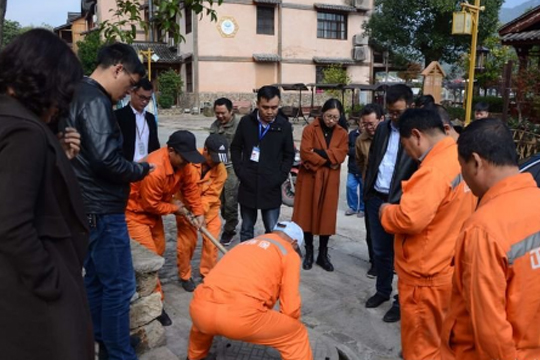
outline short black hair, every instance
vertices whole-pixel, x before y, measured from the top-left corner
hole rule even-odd
[[[141,88],[146,91],[153,91],[153,86],[149,79],[145,77],[146,78],[143,78],[136,84],[134,89],[137,90],[140,88]]]
[[[83,75],[83,69],[77,57],[67,44],[51,31],[44,29],[32,29],[15,38],[10,44],[6,46],[0,54],[0,93],[5,94],[10,89],[14,91],[14,97],[28,109],[35,114],[40,117],[50,110],[52,106],[57,106],[59,112],[58,116],[62,116],[67,112],[75,90]]]
[[[216,106],[221,106],[225,105],[229,112],[233,110],[233,104],[231,100],[227,98],[223,97],[221,98],[217,98],[219,99],[215,100],[213,108],[214,108],[215,110]]]
[[[450,116],[445,107],[439,104],[432,103],[425,106],[424,109],[430,110],[438,113],[444,125],[449,125],[447,126],[453,127],[452,123],[451,122]]]
[[[281,99],[281,95],[280,91],[277,87],[269,85],[260,88],[257,93],[257,100],[258,102],[263,98],[267,100],[270,100],[277,96],[280,100]]]
[[[445,135],[445,130],[441,119],[438,113],[434,111],[422,108],[420,109],[407,109],[400,117],[398,123],[400,137],[407,138],[411,137],[412,131],[414,128],[421,132],[429,134],[435,134],[438,132]]]
[[[413,93],[410,87],[404,84],[397,84],[389,87],[386,93],[386,100],[388,104],[393,104],[400,100],[404,100],[407,105],[411,105],[413,100]]]
[[[115,44],[105,45],[99,50],[97,59],[98,67],[107,68],[121,63],[129,74],[137,74],[142,77],[146,76],[146,71],[137,54],[131,46],[121,43],[113,43]]]
[[[417,108],[421,108],[431,104],[435,104],[435,100],[433,96],[429,94],[427,95],[422,95],[418,97],[415,101],[415,105]]]
[[[489,112],[489,104],[484,102],[479,102],[475,104],[474,109],[475,112],[479,112],[484,111]]]
[[[371,103],[366,105],[365,105],[362,110],[360,115],[361,117],[375,113],[377,119],[381,119],[384,115],[384,112],[382,108],[379,104],[375,103]]]
[[[465,128],[458,139],[458,152],[460,157],[467,161],[471,159],[473,153],[477,153],[482,158],[494,165],[499,166],[518,166],[518,157],[515,145],[511,131],[505,123],[498,119],[492,118],[487,118],[480,121],[475,121]]]

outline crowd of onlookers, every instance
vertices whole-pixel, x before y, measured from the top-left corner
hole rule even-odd
[[[296,182],[292,221],[280,221],[281,186],[288,177],[295,157],[292,126],[280,111],[281,93],[274,85],[258,89],[256,110],[240,119],[234,114],[231,100],[222,97],[214,102],[215,119],[203,146],[199,148],[191,131],[176,130],[161,147],[154,116],[146,110],[154,89],[132,47],[119,43],[106,45],[99,51],[96,70],[85,78],[78,58],[64,42],[47,30],[34,29],[20,36],[0,53],[0,289],[0,344],[6,360],[94,359],[94,341],[99,344],[99,359],[134,360],[138,338],[129,333],[129,306],[136,289],[130,249],[130,238],[160,256],[165,253],[164,215],[176,215],[178,276],[182,288],[195,294],[189,310],[193,321],[187,359],[205,359],[215,335],[276,347],[284,359],[313,359],[307,332],[300,320],[300,267],[309,271],[315,264],[330,272],[335,270],[329,255],[330,237],[336,233],[341,166],[348,157],[345,215],[364,219],[370,266],[366,276],[376,279],[374,293],[364,304],[371,309],[395,298],[383,321],[400,322],[403,359],[540,359],[540,192],[530,174],[519,174],[515,145],[507,125],[490,117],[486,104],[477,104],[475,122],[464,128],[427,94],[415,100],[410,88],[402,83],[387,88],[385,110],[379,104],[367,104],[349,133],[343,106],[337,98],[325,101],[320,115],[303,129],[299,151],[302,160]],[[201,284],[194,283],[191,263],[200,230],[202,234]],[[218,261],[217,238],[225,246],[232,244],[241,215],[240,242]],[[266,234],[255,234],[254,227],[260,210]],[[173,324],[165,309],[157,319],[164,327]],[[129,105],[114,111],[115,103],[129,94]],[[158,279],[155,291],[165,297]],[[397,294],[392,287],[395,274],[398,279]],[[272,310],[279,299],[280,311]]]

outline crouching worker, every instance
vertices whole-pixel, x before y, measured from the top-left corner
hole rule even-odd
[[[205,279],[203,284],[197,288],[190,306],[190,312],[193,324],[191,328],[188,355],[188,360],[200,360],[207,356],[212,344],[213,337],[218,335],[233,339],[272,347],[279,351],[283,360],[309,360],[313,359],[306,328],[300,321],[301,298],[299,292],[300,270],[300,252],[304,241],[302,229],[293,222],[278,222],[272,232],[241,243],[227,253]],[[280,304],[280,311],[272,310],[278,299]]]
[[[221,227],[220,210],[221,202],[220,198],[227,176],[227,171],[224,164],[228,162],[228,146],[226,138],[218,134],[213,134],[206,139],[202,155],[205,160],[202,164],[191,165],[196,171],[198,188],[200,193],[204,216],[205,227],[215,239],[219,238]],[[179,276],[182,287],[190,293],[196,288],[192,278],[192,271],[191,262],[197,242],[198,236],[197,230],[185,216],[177,216],[177,260]],[[203,236],[201,261],[200,262],[200,274],[204,278],[215,265],[218,258],[218,249],[210,240]],[[180,201],[184,201],[184,195],[179,194]]]
[[[203,156],[197,151],[195,137],[191,132],[181,130],[172,134],[167,142],[167,146],[155,151],[148,155],[147,161],[155,164],[155,170],[142,180],[131,185],[131,190],[126,210],[126,218],[129,234],[131,238],[158,255],[162,256],[165,251],[165,234],[161,216],[171,214],[179,214],[182,203],[172,201],[174,196],[179,190],[190,194],[192,201],[199,204],[197,214],[202,215],[202,208],[200,204],[200,198],[197,186],[197,180],[194,172],[190,177],[188,163],[200,163],[204,161]],[[171,325],[171,320],[163,309],[162,315],[158,319],[164,326]],[[159,280],[155,291],[160,291],[163,298],[163,293]],[[196,221],[202,225],[203,220],[201,216]]]

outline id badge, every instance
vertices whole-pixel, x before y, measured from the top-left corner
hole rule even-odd
[[[141,142],[139,142],[138,145],[138,149],[139,155],[144,156],[142,155],[146,155],[146,146]]]
[[[259,147],[255,146],[254,145],[251,155],[250,160],[258,163],[260,158],[260,151]]]

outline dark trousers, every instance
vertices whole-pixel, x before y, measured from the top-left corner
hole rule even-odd
[[[392,284],[394,272],[394,236],[385,231],[379,219],[379,207],[383,204],[384,200],[376,196],[367,200],[366,207],[368,216],[369,226],[373,249],[373,257],[375,268],[377,272],[376,287],[377,293],[384,297],[389,298],[392,292]]]
[[[89,249],[84,267],[86,272],[84,280],[93,323],[95,340],[104,343],[109,355],[109,360],[137,360],[136,354],[130,343],[130,320],[129,316],[130,300],[136,289],[135,276],[132,261],[129,237],[125,218],[125,214],[112,214],[108,215],[97,215],[96,227],[90,229],[90,238]]]
[[[366,238],[365,238],[368,249],[369,258],[369,262],[373,264],[374,259],[373,250],[373,246],[372,242],[370,226],[369,221],[369,215],[367,211],[366,210],[364,218],[366,230]]]
[[[253,208],[247,207],[243,205],[240,205],[241,214],[242,220],[240,236],[240,241],[242,242],[248,240],[253,239],[254,235],[254,227],[257,220],[258,210]],[[268,233],[272,232],[273,229],[277,223],[280,213],[280,207],[272,209],[261,209],[262,217],[265,228],[265,232]]]

